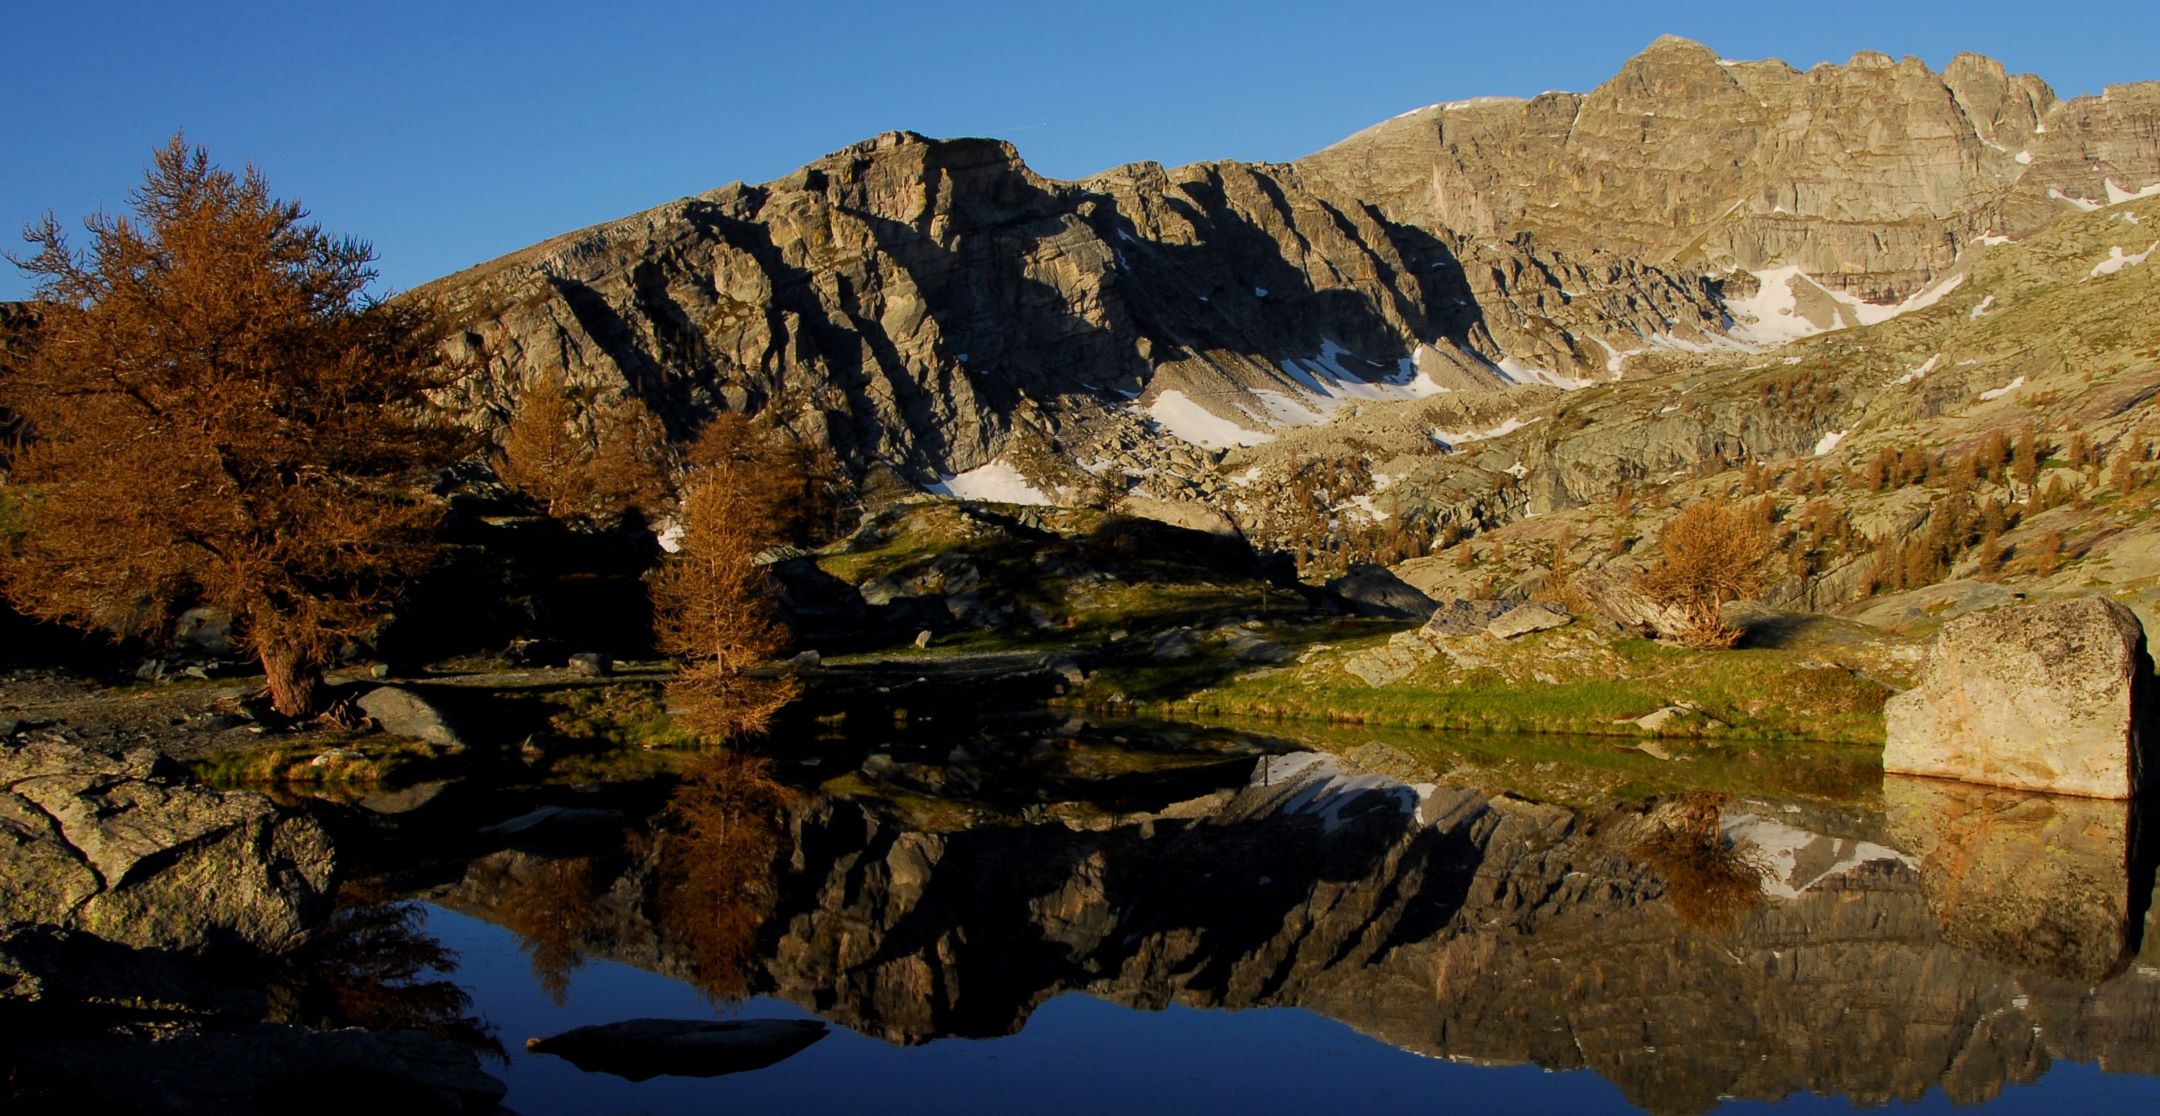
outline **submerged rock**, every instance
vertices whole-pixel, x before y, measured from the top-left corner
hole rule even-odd
[[[88,931],[130,945],[191,950],[233,944],[275,951],[300,942],[327,916],[335,862],[329,836],[316,819],[249,792],[217,791],[184,782],[178,769],[156,753],[140,750],[114,755],[76,745],[40,742],[0,752],[0,921],[38,922]]]
[[[588,1072],[603,1072],[639,1082],[659,1075],[710,1077],[763,1068],[780,1062],[826,1036],[827,1024],[816,1020],[774,1020],[704,1021],[640,1019],[578,1028],[551,1037],[528,1039],[527,1050],[557,1056]]]
[[[2141,624],[2128,608],[2107,598],[2095,598],[2004,608],[1952,621],[1938,633],[1919,686],[1891,698],[1886,705],[1885,772],[1932,776],[2032,790],[2107,798],[2129,798],[2152,785],[2154,734],[2147,722],[2155,712],[2153,670]]]

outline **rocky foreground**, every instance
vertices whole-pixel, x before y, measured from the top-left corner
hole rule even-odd
[[[331,909],[338,864],[329,827],[311,811],[276,805],[258,793],[204,789],[171,761],[145,748],[118,754],[49,741],[0,747],[0,1034],[0,1098],[33,1108],[61,1105],[147,1113],[332,1111],[493,1112],[505,1087],[481,1069],[475,1048],[442,1036],[443,1003],[363,1016],[372,1029],[350,1026],[354,1004],[413,998],[412,973],[379,951],[396,945],[400,923],[355,922]]]

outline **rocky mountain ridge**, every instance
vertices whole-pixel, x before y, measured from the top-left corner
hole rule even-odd
[[[1940,303],[1990,248],[2160,188],[2160,83],[2113,86],[2102,96],[2062,101],[2042,81],[1963,54],[1942,73],[1870,53],[1802,73],[1780,63],[1723,61],[1701,45],[1665,38],[1592,93],[1464,102],[1412,111],[1290,165],[1123,166],[1074,183],[1036,176],[1006,143],[887,133],[760,186],[737,184],[564,236],[420,288],[466,324],[460,346],[479,368],[450,402],[484,427],[506,421],[531,383],[560,374],[586,397],[639,397],[680,437],[715,408],[763,412],[863,472],[889,471],[918,488],[1021,502],[1094,502],[1130,491],[1229,508],[1238,471],[1217,467],[1222,451],[1276,441],[1337,446],[1369,435],[1365,412],[1433,403],[1449,449],[1483,438],[1550,392],[1628,379],[1677,367],[1734,368],[1757,352],[1829,329],[1883,322]],[[1451,470],[1444,504],[1473,527],[1554,505]],[[1825,433],[1802,421],[1770,441],[1810,446]],[[1614,475],[1642,476],[1668,466],[1629,458]]]
[[[1756,271],[1792,265],[1833,289],[1888,304],[1916,293],[1949,272],[1966,249],[1991,239],[2028,237],[2061,213],[2117,200],[2160,183],[2160,82],[2111,85],[2100,95],[2061,100],[2043,80],[1975,54],[1960,54],[1939,74],[1917,60],[1863,51],[1843,65],[1823,63],[1803,72],[1776,60],[1733,62],[1690,40],[1666,35],[1589,94],[1550,92],[1529,100],[1487,98],[1415,109],[1299,161],[1301,168],[1409,223],[1495,239],[1527,232],[1558,248],[1589,245],[1653,262]]]

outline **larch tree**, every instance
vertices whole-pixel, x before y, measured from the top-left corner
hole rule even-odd
[[[1682,642],[1705,650],[1733,647],[1741,633],[1722,622],[1722,605],[1759,591],[1775,543],[1761,504],[1712,499],[1688,505],[1662,527],[1658,540],[1659,558],[1640,578],[1637,585],[1648,598],[1679,613]]]
[[[323,232],[296,202],[274,198],[258,169],[229,173],[175,136],[130,195],[131,216],[94,215],[87,251],[75,252],[50,214],[24,233],[35,251],[10,258],[33,279],[43,311],[35,341],[0,388],[0,402],[20,416],[28,433],[11,466],[25,532],[0,566],[0,585],[24,612],[124,635],[162,635],[175,610],[200,603],[228,611],[245,646],[261,661],[275,709],[290,717],[316,712],[322,673],[341,644],[379,623],[401,585],[430,559],[439,509],[423,486],[429,471],[461,456],[465,440],[425,402],[453,373],[439,360],[434,318],[423,306],[370,299],[373,252],[364,242]]]
[[[651,518],[664,510],[669,494],[670,447],[658,418],[638,399],[629,395],[602,406],[582,407],[573,397],[561,373],[544,377],[528,388],[503,432],[500,446],[491,459],[497,474],[507,486],[540,502],[551,517],[606,523],[633,509]]]
[[[686,666],[669,685],[669,697],[698,734],[723,740],[760,731],[801,689],[791,677],[754,677],[749,670],[785,648],[788,633],[778,620],[770,577],[757,556],[780,540],[786,529],[788,492],[797,486],[786,469],[787,452],[738,414],[723,414],[708,425],[690,451],[690,467],[682,482],[677,551],[666,558],[651,582],[659,648],[686,660]]]

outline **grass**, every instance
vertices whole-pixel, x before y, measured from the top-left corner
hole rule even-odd
[[[344,738],[324,737],[214,753],[192,760],[190,766],[197,778],[213,787],[263,787],[387,786],[418,781],[440,771],[461,755],[412,738],[383,735]]]
[[[1666,706],[1690,701],[1726,726],[1715,734],[1733,740],[1806,740],[1878,746],[1883,738],[1881,707],[1890,689],[1855,673],[1785,649],[1697,652],[1637,638],[1617,639],[1600,652],[1562,630],[1504,643],[1486,640],[1475,645],[1485,664],[1461,669],[1439,655],[1396,683],[1374,689],[1345,669],[1344,662],[1357,653],[1385,648],[1390,632],[1380,629],[1308,652],[1305,661],[1274,669],[1238,671],[1221,648],[1209,648],[1193,659],[1165,664],[1129,660],[1104,667],[1078,699],[1095,708],[1122,704],[1182,716],[1227,716],[1506,734],[1546,733],[1638,737],[1652,734],[1628,722]],[[1701,725],[1676,735],[1703,735]]]
[[[696,745],[698,739],[666,711],[664,685],[649,681],[560,690],[548,698],[559,709],[548,720],[550,730],[570,741],[603,749],[621,748],[652,749]]]

